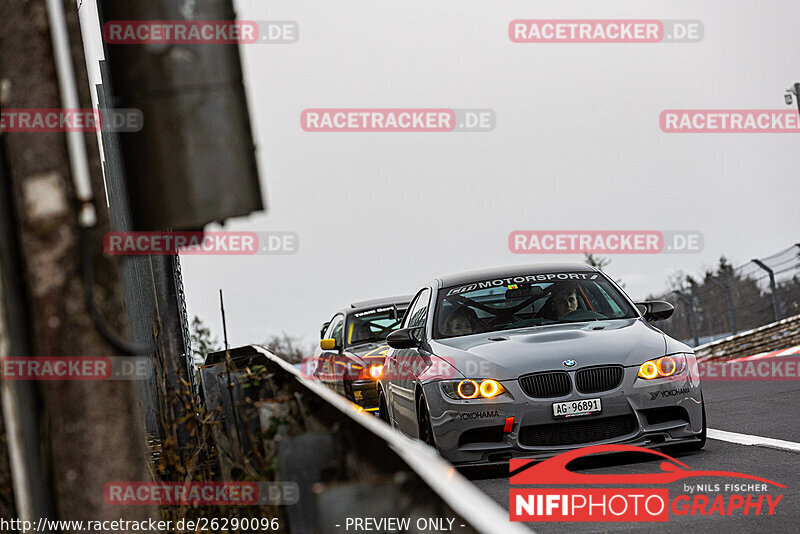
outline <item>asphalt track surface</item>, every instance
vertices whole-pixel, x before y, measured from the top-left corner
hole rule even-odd
[[[523,523],[536,532],[655,532],[659,533],[708,532],[742,533],[771,532],[787,533],[800,531],[800,452],[759,445],[745,445],[709,438],[703,451],[682,454],[666,452],[695,470],[733,471],[757,476],[781,483],[787,488],[768,487],[768,494],[783,495],[772,516],[750,514],[746,516],[739,511],[730,516],[670,515],[669,522],[537,522]],[[707,382],[703,384],[709,428],[724,431],[787,441],[800,450],[800,381],[776,382]],[[595,474],[659,473],[659,462],[628,456],[607,457],[581,466],[580,472]],[[481,471],[463,472],[480,489],[507,509],[509,505],[508,467]],[[749,482],[741,479],[716,478],[693,478],[668,484],[670,501],[683,492],[683,483],[705,483],[716,484]],[[712,500],[717,492],[704,492]],[[719,491],[725,497],[731,492]]]

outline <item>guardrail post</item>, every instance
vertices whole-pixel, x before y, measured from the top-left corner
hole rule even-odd
[[[683,293],[676,290],[672,292],[686,305],[688,312],[689,316],[690,328],[693,336],[694,346],[699,346],[699,340],[696,327],[693,300],[692,298],[687,296]]]
[[[752,259],[751,261],[764,270],[768,273],[770,281],[771,294],[771,298],[774,316],[774,320],[776,321],[780,320],[780,316],[779,305],[777,298],[777,292],[775,280],[774,271],[761,261],[758,259]]]
[[[726,305],[728,313],[730,326],[733,334],[737,334],[737,329],[732,298],[731,290],[729,285],[719,280],[714,277],[709,277],[710,281],[725,291],[726,299]]]

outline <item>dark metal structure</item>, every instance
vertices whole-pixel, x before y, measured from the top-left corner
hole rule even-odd
[[[707,270],[701,277],[687,276],[682,282],[682,287],[658,298],[672,300],[676,307],[674,315],[658,326],[668,334],[696,346],[800,314],[800,244],[795,244],[771,255],[751,260],[738,266],[732,266],[723,258],[715,268]],[[683,296],[674,297],[679,291]]]
[[[251,213],[263,209],[250,124],[237,45],[207,43],[173,45],[105,44],[109,77],[113,83],[116,107],[140,109],[144,117],[144,127],[139,133],[120,137],[121,152],[128,155],[122,163],[127,176],[132,228],[138,230],[200,230],[208,223]],[[231,0],[208,0],[184,3],[164,0],[143,2],[121,2],[114,0],[98,0],[101,24],[117,20],[200,20],[233,21],[235,17]]]

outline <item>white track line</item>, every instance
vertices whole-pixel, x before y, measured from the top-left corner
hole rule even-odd
[[[758,436],[744,434],[712,429],[708,429],[707,434],[708,438],[744,445],[751,445],[775,448],[796,452],[800,452],[800,443]]]

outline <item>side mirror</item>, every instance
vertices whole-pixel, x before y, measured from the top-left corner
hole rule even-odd
[[[323,324],[320,331],[320,339],[324,338],[325,332],[330,324],[330,321],[324,323]]]
[[[641,311],[645,319],[650,322],[667,319],[673,315],[674,308],[671,304],[665,301],[646,301],[642,302],[636,303],[637,308]]]
[[[320,348],[323,350],[335,350],[339,348],[335,339],[330,338],[320,340]]]
[[[386,341],[389,346],[396,349],[402,349],[413,348],[419,346],[420,341],[415,334],[421,329],[418,326],[413,328],[405,328],[394,331],[387,336]]]

